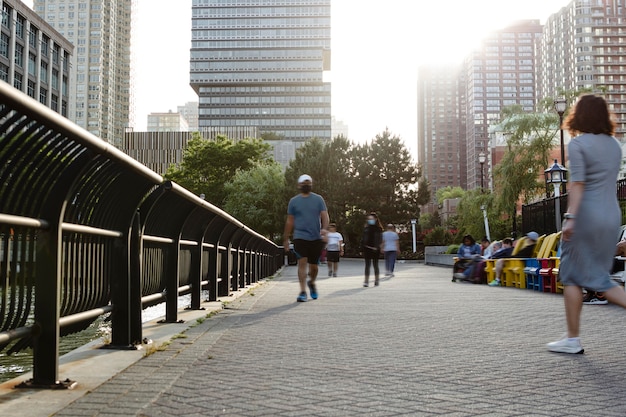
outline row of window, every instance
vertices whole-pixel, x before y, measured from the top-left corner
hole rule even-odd
[[[237,73],[229,72],[215,73],[217,72],[207,73],[203,72],[197,73],[191,73],[190,79],[192,84],[196,83],[211,82],[269,82],[273,83],[284,82],[322,82],[322,71],[317,72],[245,72]]]
[[[232,17],[236,18],[255,17],[268,17],[272,18],[279,17],[285,17],[330,16],[330,6],[308,7],[304,6],[276,7],[272,6],[260,7],[246,7],[247,5],[240,7],[224,7],[220,6],[212,7],[200,7],[192,5],[192,18],[221,17]]]
[[[330,48],[329,37],[322,39],[277,39],[255,40],[249,40],[245,39],[237,40],[207,41],[192,41],[192,49],[222,49],[229,50],[236,49],[257,48],[261,49],[266,48],[281,48],[285,49],[292,48]]]
[[[223,19],[218,18],[202,19],[194,19],[192,22],[192,29],[217,28],[231,28],[235,29],[240,28],[269,28],[310,27],[330,27],[330,18],[322,16],[315,16],[303,18],[298,17],[284,18],[262,18],[254,16],[249,18],[231,19],[227,18]]]
[[[207,6],[223,7],[224,6],[262,6],[267,4],[267,0],[255,0],[257,1],[249,0],[193,0],[192,7]],[[273,5],[280,6],[286,5],[291,6],[303,5],[318,6],[326,6],[330,4],[330,0],[273,0]]]
[[[323,71],[322,61],[267,61],[245,62],[238,61],[214,62],[209,62],[203,61],[201,62],[190,62],[190,68],[191,72],[221,72],[225,71],[229,72],[246,71],[268,71],[272,72],[283,71]]]
[[[199,91],[201,95],[215,95],[256,94],[308,94],[323,93],[330,94],[330,84],[324,83],[325,84],[311,86],[309,85],[297,85],[293,86],[279,85],[255,86],[229,86],[213,87],[201,86]]]
[[[314,118],[323,117],[321,120],[330,121],[331,107],[290,107],[244,108],[201,108],[199,110],[199,116],[201,120],[203,115],[212,116],[216,116],[228,118],[238,117],[265,118],[273,118],[276,116],[301,117],[305,116]]]
[[[199,99],[200,104],[204,104],[214,106],[253,106],[264,105],[273,106],[278,105],[301,106],[316,106],[330,104],[331,100],[330,96],[244,96],[203,96]]]
[[[195,50],[191,51],[191,62],[207,60],[243,60],[247,61],[258,60],[285,60],[308,59],[322,59],[322,49],[297,49],[295,50],[208,50]]]

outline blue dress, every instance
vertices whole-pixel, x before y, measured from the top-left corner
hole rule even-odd
[[[617,198],[616,185],[622,158],[621,148],[616,139],[609,135],[585,133],[573,139],[568,148],[571,178],[569,182],[584,182],[584,193],[574,221],[573,234],[569,241],[561,241],[561,262],[558,276],[564,285],[575,285],[597,291],[605,291],[616,285],[609,277],[615,255],[621,221],[621,212]]]

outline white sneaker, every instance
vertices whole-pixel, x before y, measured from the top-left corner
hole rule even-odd
[[[548,350],[553,352],[573,354],[581,354],[585,352],[579,340],[577,341],[572,341],[566,337],[561,340],[549,343],[547,345]]]
[[[453,276],[456,279],[465,279],[465,275],[463,273],[457,272],[458,273],[454,273]]]

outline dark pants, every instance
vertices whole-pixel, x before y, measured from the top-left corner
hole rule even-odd
[[[378,250],[374,251],[366,248],[364,252],[365,266],[365,283],[369,283],[370,269],[371,264],[373,264],[375,277],[375,282],[378,282],[379,278],[379,266],[378,264],[380,253]]]

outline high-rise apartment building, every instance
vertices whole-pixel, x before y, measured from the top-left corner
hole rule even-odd
[[[589,89],[594,92],[603,94],[612,110],[616,113],[617,119],[616,138],[623,139],[626,132],[626,5],[623,0],[573,0],[568,5],[549,17],[543,29],[543,36],[538,44],[538,90],[539,98],[548,97],[556,98],[563,91],[577,91],[583,89]]]
[[[69,119],[95,135],[117,146],[122,144],[125,131],[132,124],[131,101],[131,25],[135,0],[34,0],[34,10],[76,47],[72,59],[72,80],[70,84],[70,100]]]
[[[190,83],[199,96],[199,127],[254,126],[262,133],[270,133],[288,140],[331,139],[331,85],[323,80],[324,71],[330,70],[330,0],[192,0],[192,44],[190,64]]]
[[[465,108],[463,99],[465,91],[462,74],[459,67],[422,67],[418,69],[418,162],[422,167],[423,173],[429,181],[433,199],[436,199],[435,192],[439,189],[448,186],[467,188],[465,137]]]
[[[465,60],[464,70],[466,75],[466,142],[467,188],[472,189],[481,187],[481,167],[479,160],[479,153],[489,154],[489,127],[499,123],[502,109],[507,106],[520,105],[525,111],[534,112],[536,100],[535,40],[542,36],[542,26],[538,20],[523,20],[503,29],[493,32],[484,39],[481,46],[473,51]]]
[[[68,105],[70,101],[68,94],[70,87],[70,59],[73,49],[72,44],[23,3],[19,0],[0,0],[2,14],[0,28],[0,80],[7,82],[23,92],[64,116],[68,116]]]

